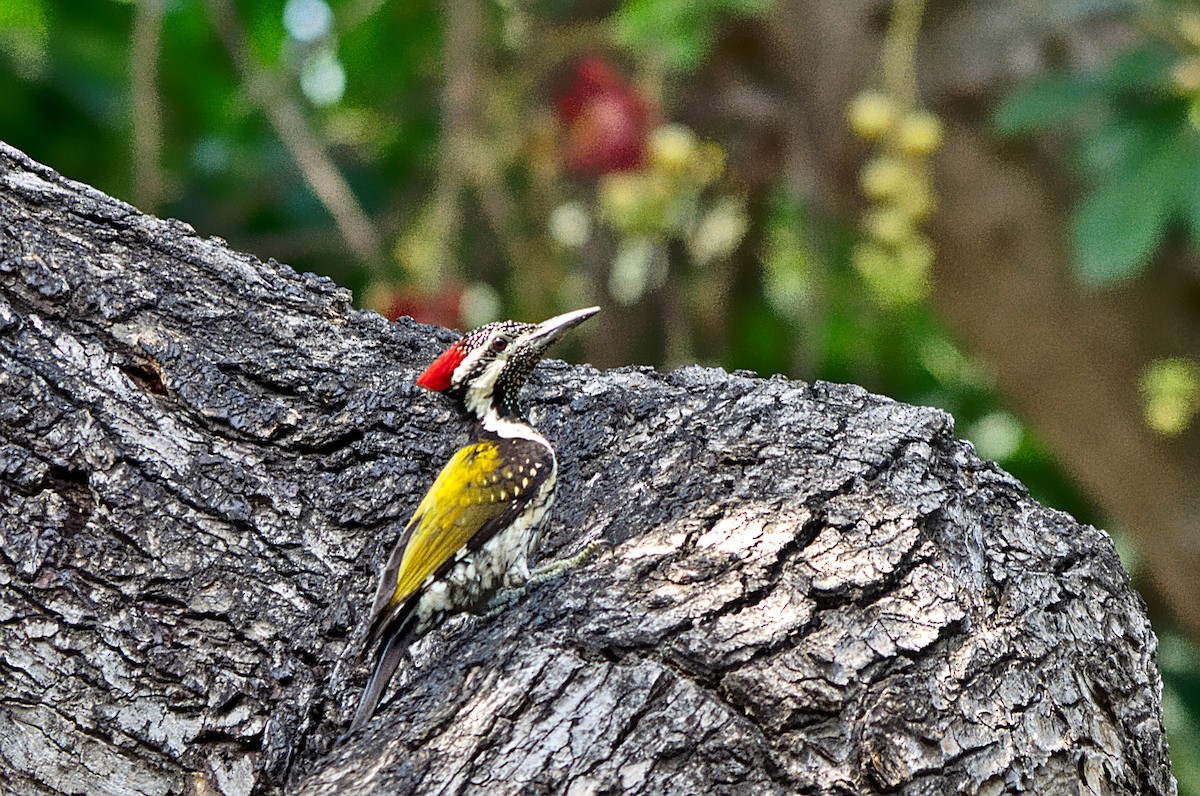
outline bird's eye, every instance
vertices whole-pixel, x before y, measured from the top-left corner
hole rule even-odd
[[[491,345],[492,350],[498,353],[503,351],[507,348],[509,341],[506,337],[501,335],[493,339]]]

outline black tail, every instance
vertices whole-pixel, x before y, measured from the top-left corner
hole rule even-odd
[[[384,692],[405,653],[415,626],[415,615],[409,612],[386,637],[381,646],[374,669],[362,695],[351,725],[344,738],[354,733],[369,721],[373,715]]]

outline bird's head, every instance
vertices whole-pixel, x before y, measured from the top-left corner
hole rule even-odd
[[[464,336],[436,359],[417,380],[417,385],[433,391],[444,392],[463,401],[467,409],[480,418],[494,411],[499,417],[520,417],[517,395],[525,381],[551,344],[567,331],[598,312],[597,306],[562,314],[537,324],[503,321],[486,324]]]

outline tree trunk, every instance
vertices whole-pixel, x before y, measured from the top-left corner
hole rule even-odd
[[[348,293],[326,280],[236,253],[177,222],[155,220],[0,146],[0,784],[11,793],[780,793],[1174,793],[1161,724],[1154,637],[1106,534],[1032,502],[1019,484],[954,438],[948,415],[892,402],[850,386],[800,383],[690,368],[669,375],[544,364],[527,389],[535,423],[559,446],[560,486],[542,558],[562,556],[600,538],[611,547],[557,578],[534,586],[497,616],[455,618],[418,644],[374,722],[336,748],[366,674],[356,663],[377,565],[467,426],[442,397],[415,389],[412,378],[452,333],[352,310]]]

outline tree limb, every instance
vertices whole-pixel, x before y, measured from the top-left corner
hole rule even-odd
[[[213,24],[244,84],[246,93],[262,108],[283,145],[287,149],[310,188],[329,213],[349,248],[376,280],[385,276],[385,257],[380,236],[320,138],[312,129],[299,103],[285,88],[279,75],[257,63],[235,9],[229,0],[206,0],[206,7]]]
[[[542,558],[558,557],[602,537],[612,549],[531,590],[496,618],[457,618],[419,643],[376,720],[336,749],[366,673],[354,665],[377,564],[465,426],[441,397],[415,389],[411,376],[453,337],[449,332],[352,310],[349,294],[329,281],[237,253],[178,222],[154,220],[0,146],[0,779],[20,794],[101,793],[821,793],[1174,793],[1162,731],[1154,637],[1107,536],[1033,502],[1018,483],[953,438],[950,418],[937,410],[900,405],[851,386],[801,383],[689,368],[664,376],[639,368],[606,372],[546,362],[529,387],[534,423],[559,446],[561,487]]]

